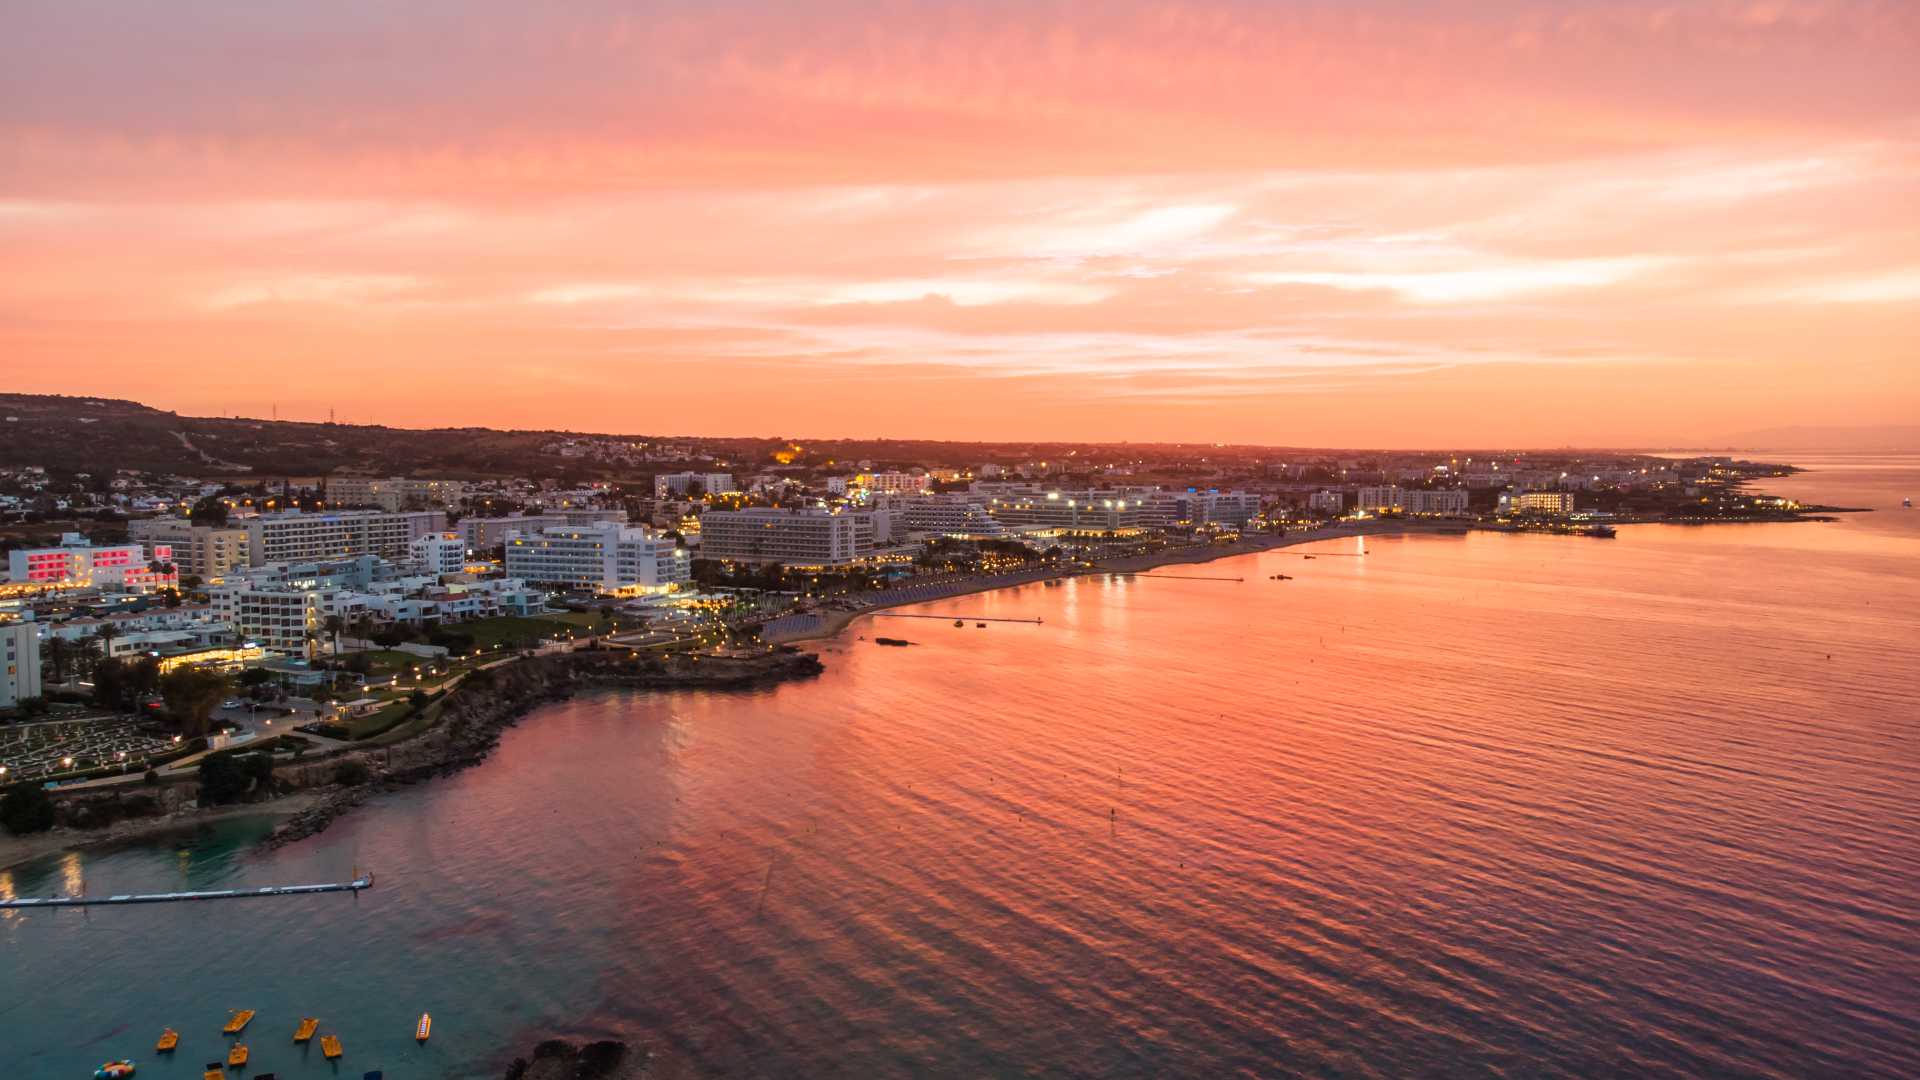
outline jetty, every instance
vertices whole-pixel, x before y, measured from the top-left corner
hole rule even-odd
[[[349,881],[327,883],[265,886],[254,888],[101,896],[68,896],[12,898],[0,899],[0,909],[32,909],[177,902],[286,896],[342,892],[354,893],[372,887],[375,877],[370,871]]]
[[[1042,624],[1043,620],[1037,617],[1029,618],[989,617],[973,615],[961,616],[950,614],[922,614],[882,611],[868,613],[873,618],[899,618],[928,619],[1010,623]]]

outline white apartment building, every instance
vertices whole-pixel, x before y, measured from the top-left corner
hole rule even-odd
[[[667,593],[690,581],[690,558],[675,542],[648,529],[611,522],[574,526],[549,526],[537,532],[511,534],[505,543],[506,567],[509,576],[539,585],[592,590],[605,595],[642,595]]]
[[[410,562],[422,572],[436,576],[461,572],[465,568],[467,546],[459,532],[443,532],[417,538],[409,545]]]
[[[7,554],[10,583],[50,588],[93,588],[135,592],[148,592],[177,586],[177,574],[169,545],[156,545],[151,557],[143,544],[135,543],[95,547],[79,533],[66,533],[57,547],[13,550]]]
[[[197,576],[207,581],[217,581],[237,569],[248,565],[248,533],[244,528],[199,526],[184,518],[151,518],[131,521],[128,526],[130,539],[149,545],[151,554],[163,545],[171,548],[173,562],[180,574]]]
[[[804,509],[753,508],[734,511],[710,511],[700,516],[703,557],[751,563],[780,563],[792,566],[843,566],[870,559],[874,553],[879,514],[871,511],[833,511],[817,508]]]
[[[341,507],[376,507],[390,512],[408,509],[438,506],[457,506],[466,493],[465,481],[429,480],[397,477],[382,479],[351,477],[329,477],[325,485],[326,499],[329,505]]]
[[[313,642],[307,634],[323,635],[325,615],[331,613],[352,617],[341,611],[330,611],[345,588],[299,589],[278,585],[233,581],[211,589],[209,594],[217,618],[229,624],[244,641],[256,643],[268,651],[291,655],[304,654]]]
[[[1398,512],[1405,509],[1405,491],[1397,485],[1381,485],[1377,486],[1363,486],[1358,489],[1357,502],[1358,510],[1369,513]]]
[[[1344,492],[1332,490],[1323,490],[1308,494],[1307,509],[1312,513],[1339,516],[1344,510]]]
[[[403,559],[409,555],[412,542],[420,537],[447,531],[446,515],[442,510],[389,513],[378,511],[352,511],[305,513],[298,511],[264,515],[243,521],[248,533],[249,565],[257,567],[273,563],[331,560],[369,554],[391,559]]]
[[[683,472],[670,474],[662,474],[655,477],[655,499],[685,495],[696,488],[704,494],[719,494],[738,490],[732,475],[728,473],[706,473]]]
[[[1415,490],[1405,491],[1403,504],[1405,512],[1412,515],[1458,517],[1468,513],[1469,493],[1461,489]]]
[[[13,708],[23,699],[42,697],[40,646],[37,628],[32,622],[14,621],[0,624],[0,708]]]

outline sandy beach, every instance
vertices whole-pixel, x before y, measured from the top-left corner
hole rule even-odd
[[[1171,549],[1153,554],[1103,561],[1091,567],[1035,574],[1018,581],[983,581],[973,586],[963,583],[952,591],[935,596],[910,598],[869,605],[853,611],[835,610],[815,612],[822,621],[816,628],[773,638],[783,645],[834,638],[857,619],[894,608],[935,602],[1002,589],[1021,587],[1043,581],[1112,573],[1137,573],[1163,566],[1197,564],[1300,545],[1365,536],[1423,533],[1455,534],[1467,531],[1463,523],[1384,520],[1375,522],[1273,536],[1259,536],[1228,544]]]

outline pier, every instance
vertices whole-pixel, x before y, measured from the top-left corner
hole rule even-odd
[[[266,886],[255,888],[140,894],[123,894],[111,896],[62,896],[39,898],[14,898],[0,899],[0,909],[34,909],[156,903],[300,895],[341,892],[356,893],[373,885],[374,875],[369,872],[349,881],[328,883]]]
[[[959,620],[984,622],[1042,624],[1042,618],[1017,618],[946,614],[942,615],[905,613],[880,611],[868,613],[873,617],[930,619],[947,620]]]

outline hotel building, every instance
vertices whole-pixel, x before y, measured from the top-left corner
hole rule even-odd
[[[1111,532],[1142,527],[1145,514],[1144,501],[1137,495],[1090,491],[1051,491],[1043,494],[1017,495],[993,499],[988,506],[989,512],[1003,524],[1022,529],[1058,529],[1070,532]]]
[[[14,584],[45,588],[94,588],[134,592],[149,592],[177,586],[177,571],[173,566],[170,546],[156,545],[151,557],[141,543],[93,547],[81,534],[67,533],[58,547],[14,550],[8,553],[9,581]]]
[[[466,485],[464,481],[428,480],[396,477],[383,479],[351,477],[329,477],[325,484],[326,500],[331,505],[341,507],[376,507],[391,512],[414,508],[438,506],[457,506],[466,493]]]
[[[197,576],[207,581],[216,582],[235,570],[248,565],[248,533],[244,528],[199,526],[183,518],[152,518],[131,521],[128,526],[130,538],[154,548],[161,544],[171,548],[174,563],[180,574]]]
[[[1558,491],[1523,491],[1503,494],[1500,499],[1500,511],[1505,514],[1535,514],[1551,516],[1565,516],[1574,510],[1574,496],[1572,492]]]
[[[885,532],[883,515],[869,511],[832,511],[816,508],[798,510],[771,508],[753,508],[734,511],[710,511],[701,515],[702,557],[740,562],[829,567],[850,565],[872,558],[878,534]]]
[[[370,554],[392,559],[406,559],[414,539],[447,531],[446,513],[438,511],[388,513],[376,511],[343,511],[323,513],[286,512],[247,519],[243,523],[248,533],[249,565],[258,566],[281,562],[321,561]]]
[[[1379,486],[1363,486],[1358,489],[1357,500],[1357,509],[1366,513],[1398,512],[1405,509],[1405,491],[1396,485],[1381,485]]]
[[[22,700],[42,697],[40,652],[37,626],[31,622],[15,621],[0,624],[0,708],[13,708]]]
[[[1425,490],[1416,489],[1405,491],[1403,505],[1405,512],[1412,515],[1458,517],[1468,514],[1469,493],[1461,489],[1447,489]]]
[[[728,473],[706,473],[683,472],[657,475],[654,482],[655,499],[686,495],[696,487],[704,494],[717,494],[736,491],[737,487],[732,475]]]
[[[576,526],[549,526],[538,531],[510,534],[505,543],[507,575],[538,585],[589,590],[606,595],[641,595],[666,593],[690,581],[690,558],[674,542],[647,529],[610,522]]]
[[[1329,490],[1323,490],[1309,494],[1307,501],[1308,512],[1337,516],[1344,512],[1344,492]]]

